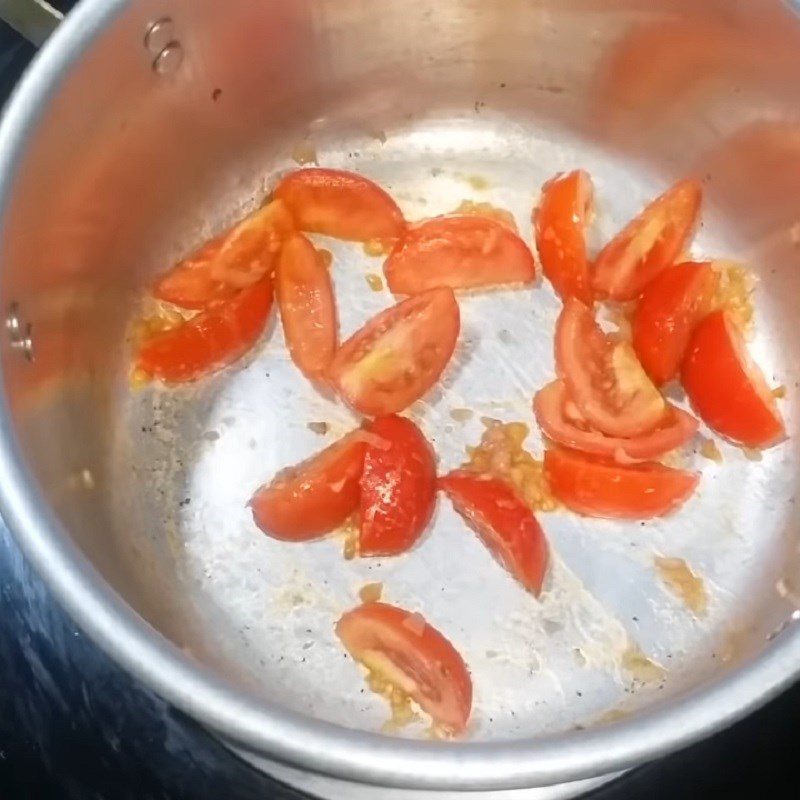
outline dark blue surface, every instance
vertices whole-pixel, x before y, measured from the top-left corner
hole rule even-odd
[[[81,633],[53,601],[44,585],[31,571],[5,528],[0,522],[0,800],[52,798],[62,800],[263,800],[301,797],[246,766],[191,721],[123,673]],[[766,777],[792,787],[780,796],[798,797],[795,769],[800,709],[799,685],[748,720],[702,744],[640,770],[596,794],[596,800],[738,797],[758,786],[752,797],[762,798]],[[0,104],[5,97],[34,50],[0,22]]]
[[[126,800],[208,799],[245,800],[301,797],[256,772],[168,704],[133,681],[84,636],[54,603],[40,580],[32,572],[0,522],[0,763],[0,798],[36,798]]]

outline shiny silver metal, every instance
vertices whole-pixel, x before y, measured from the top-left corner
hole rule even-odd
[[[18,304],[13,301],[9,307],[5,324],[10,347],[20,353],[28,360],[32,360],[33,356],[32,328],[30,324],[22,321]]]
[[[174,34],[175,30],[173,20],[168,17],[162,17],[149,24],[145,33],[144,40],[144,45],[150,53],[154,56],[158,55],[170,42],[174,40]]]
[[[791,9],[777,0],[707,0],[503,0],[339,1],[83,0],[44,48],[8,106],[0,131],[0,308],[17,300],[34,328],[37,358],[27,363],[10,345],[1,352],[0,508],[24,550],[78,622],[124,666],[254,760],[351,782],[408,789],[499,790],[551,785],[611,774],[689,743],[744,715],[793,680],[800,670],[800,633],[795,622],[799,568],[797,511],[800,375],[800,196],[797,192],[800,28]],[[191,389],[130,391],[128,328],[151,275],[261,201],[280,174],[294,166],[299,144],[323,165],[355,168],[387,185],[411,218],[447,211],[466,198],[506,206],[529,239],[529,214],[541,182],[562,168],[586,166],[596,179],[599,202],[595,245],[673,178],[692,172],[705,180],[708,206],[694,252],[745,260],[759,277],[755,353],[775,384],[785,384],[789,440],[754,462],[727,445],[721,466],[688,452],[685,461],[703,472],[701,491],[679,514],[653,525],[590,523],[561,513],[542,517],[557,557],[541,604],[524,594],[490,561],[443,503],[426,540],[405,558],[377,563],[343,561],[337,539],[293,548],[267,540],[251,524],[243,502],[274,470],[313,451],[355,422],[345,409],[315,393],[289,364],[277,327],[247,362]],[[476,683],[476,715],[468,742],[448,743],[379,735],[384,710],[333,640],[332,624],[366,580],[383,580],[388,599],[423,610],[465,653]],[[463,344],[442,388],[410,411],[435,442],[443,468],[456,464],[480,434],[479,415],[531,422],[530,395],[552,375],[551,335],[558,304],[546,285],[462,299]],[[381,268],[352,245],[325,242],[332,251],[343,335],[391,299],[368,289],[363,273]],[[708,616],[696,621],[657,579],[653,554],[683,557],[706,579],[712,598]],[[184,60],[167,81],[154,75],[142,32],[165,16],[179,31]],[[642,684],[620,665],[623,652],[636,646],[665,668],[664,680]],[[466,405],[478,413],[464,425],[449,413]],[[306,427],[317,420],[330,423],[327,438]]]
[[[157,54],[153,61],[152,66],[153,71],[159,75],[169,75],[175,73],[180,67],[183,62],[183,48],[177,40],[170,40]]]

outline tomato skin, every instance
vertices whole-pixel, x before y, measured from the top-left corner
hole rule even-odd
[[[472,707],[472,682],[468,669],[461,656],[445,636],[424,620],[421,616],[382,602],[369,602],[347,612],[336,623],[336,634],[353,658],[404,691],[439,725],[455,734],[464,733]]]
[[[459,308],[451,288],[440,287],[415,295],[377,314],[340,346],[331,366],[330,377],[340,394],[355,409],[366,416],[383,416],[401,411],[425,394],[438,379],[452,356],[460,328]]]
[[[544,274],[561,297],[575,297],[590,308],[594,301],[585,238],[585,229],[591,212],[593,197],[593,186],[589,174],[582,169],[557,175],[543,186],[540,204],[532,216],[535,231],[536,243]]]
[[[700,480],[697,474],[664,466],[658,463],[647,463],[623,466],[616,463],[564,449],[550,449],[544,453],[544,469],[553,495],[568,508],[584,516],[617,519],[642,520],[666,515],[683,503],[693,492]]]
[[[291,173],[281,180],[273,193],[276,198],[284,201],[291,213],[299,230],[327,235],[345,240],[362,241],[372,240],[393,241],[402,235],[405,225],[402,213],[393,199],[375,183],[357,174],[341,170],[318,168],[305,168]]]
[[[750,447],[768,447],[785,437],[785,428],[779,411],[761,370],[750,358],[743,337],[727,311],[718,310],[706,317],[696,328],[691,338],[682,367],[682,382],[693,408],[712,429],[733,442]]]
[[[264,277],[259,283],[241,291],[231,299],[212,306],[176,328],[149,337],[139,346],[135,367],[150,377],[173,383],[192,381],[230,365],[249,351],[265,329],[273,299],[272,280]]]
[[[521,238],[505,224],[486,216],[466,215],[436,217],[409,227],[385,262],[384,271],[389,289],[396,294],[413,295],[434,287],[448,286],[454,289],[469,289],[513,283],[529,283],[536,279],[536,270],[533,255]]]
[[[594,262],[593,284],[599,298],[626,301],[635,299],[660,272],[674,263],[686,246],[695,229],[702,197],[702,188],[698,181],[684,178],[653,201],[603,248]]]
[[[436,489],[436,467],[433,451],[420,430],[412,421],[395,415],[375,419],[367,428],[373,436],[367,446],[361,478],[359,555],[364,556],[388,556],[397,555],[411,548],[419,538],[430,520],[434,508]]]
[[[605,435],[629,438],[651,431],[663,421],[667,403],[642,368],[628,343],[615,341],[601,330],[595,321],[593,313],[581,302],[573,298],[567,298],[556,325],[555,344],[556,367],[559,375],[566,383],[569,395],[591,426]]]
[[[276,291],[284,333],[292,360],[308,379],[318,379],[325,375],[334,357],[337,341],[337,318],[333,287],[329,271],[311,242],[300,233],[287,240],[282,249],[276,272]]]
[[[460,514],[507,571],[529,591],[536,596],[540,594],[549,559],[547,543],[540,525],[531,511],[506,482],[464,470],[457,470],[439,479],[439,487],[448,495],[456,511]]]
[[[541,430],[549,439],[566,448],[611,459],[622,464],[656,459],[688,442],[697,433],[698,423],[696,419],[681,409],[669,404],[662,423],[652,431],[633,438],[611,437],[580,424],[579,420],[571,419],[567,411],[569,401],[566,385],[559,380],[546,385],[536,394],[533,405],[536,418]]]
[[[301,542],[317,538],[337,528],[358,508],[360,493],[359,481],[362,473],[366,448],[363,431],[357,430],[301,463],[278,473],[272,481],[258,489],[249,502],[256,525],[270,537],[284,541]]]
[[[632,342],[636,353],[645,370],[656,385],[662,385],[677,377],[694,327],[710,311],[717,284],[717,276],[709,263],[686,262],[666,269],[645,288],[637,305],[632,326]]]
[[[228,231],[213,238],[192,255],[181,261],[165,274],[158,278],[153,288],[153,295],[157,298],[190,310],[201,310],[214,303],[230,299],[240,290],[257,282],[272,271],[279,250],[284,239],[292,233],[293,223],[284,203],[274,201],[257,210]]]

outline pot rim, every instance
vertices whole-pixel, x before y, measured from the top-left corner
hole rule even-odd
[[[485,790],[512,789],[566,782],[623,770],[689,744],[739,719],[787,686],[800,672],[800,629],[791,625],[757,657],[733,670],[722,679],[690,691],[679,700],[595,730],[576,731],[544,739],[489,742],[430,742],[410,741],[342,727],[280,708],[248,692],[238,690],[189,658],[138,615],[114,591],[75,546],[28,470],[12,428],[5,394],[0,395],[0,510],[24,553],[78,625],[118,663],[152,689],[205,726],[244,748],[301,769],[375,785],[424,789]],[[9,100],[0,127],[0,224],[28,141],[67,72],[94,40],[130,5],[130,0],[81,0],[33,61]]]

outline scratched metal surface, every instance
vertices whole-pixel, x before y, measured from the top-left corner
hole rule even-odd
[[[223,661],[225,671],[266,698],[312,716],[367,730],[379,730],[388,715],[383,701],[367,692],[359,670],[343,656],[332,630],[338,616],[357,601],[357,588],[369,581],[383,582],[386,600],[421,612],[456,644],[472,668],[476,707],[469,735],[475,739],[537,737],[596,723],[667,699],[724,669],[774,591],[790,529],[792,495],[797,474],[796,449],[782,444],[754,462],[734,447],[720,443],[724,461],[719,465],[696,454],[699,439],[682,454],[682,464],[703,473],[698,493],[668,519],[640,524],[587,520],[563,512],[540,516],[555,557],[541,601],[528,596],[489,556],[446,502],[441,501],[429,530],[415,550],[396,559],[344,561],[340,535],[298,546],[267,539],[254,525],[245,504],[255,488],[281,468],[304,459],[358,424],[357,417],[305,381],[289,360],[279,325],[275,324],[248,362],[187,390],[151,389],[122,396],[118,413],[122,419],[111,457],[113,502],[127,530],[151,527],[166,537],[182,588],[211,621],[197,647]],[[310,137],[321,165],[351,168],[377,180],[395,195],[410,220],[450,211],[466,198],[511,209],[526,240],[530,238],[530,211],[539,186],[556,171],[580,166],[589,170],[596,183],[598,214],[592,235],[594,244],[607,238],[669,180],[556,131],[525,126],[476,107],[474,117],[410,123],[383,142],[374,136],[343,140]],[[434,444],[442,472],[459,464],[483,431],[481,416],[531,425],[527,447],[537,456],[543,449],[529,406],[533,392],[553,377],[552,335],[559,304],[547,283],[532,288],[461,295],[462,333],[456,354],[439,387],[408,411]],[[359,246],[317,238],[317,243],[331,250],[342,337],[393,301],[389,293],[369,290],[366,273],[381,274],[381,259],[367,257]],[[752,348],[772,381],[793,386],[800,374],[782,349],[771,316],[767,265],[754,264],[765,276],[757,293],[758,325]],[[697,619],[656,575],[654,555],[683,558],[704,581],[710,598],[708,614]],[[740,244],[711,206],[693,250],[699,257],[737,257]],[[623,654],[633,647],[664,668],[664,677],[643,681],[623,667]],[[279,173],[296,165],[286,158],[261,165],[258,178],[267,188]],[[473,409],[473,419],[456,422],[452,409]],[[320,437],[307,425],[326,421],[330,432]],[[796,392],[789,394],[789,426],[792,431]],[[400,735],[422,735],[422,721]]]

